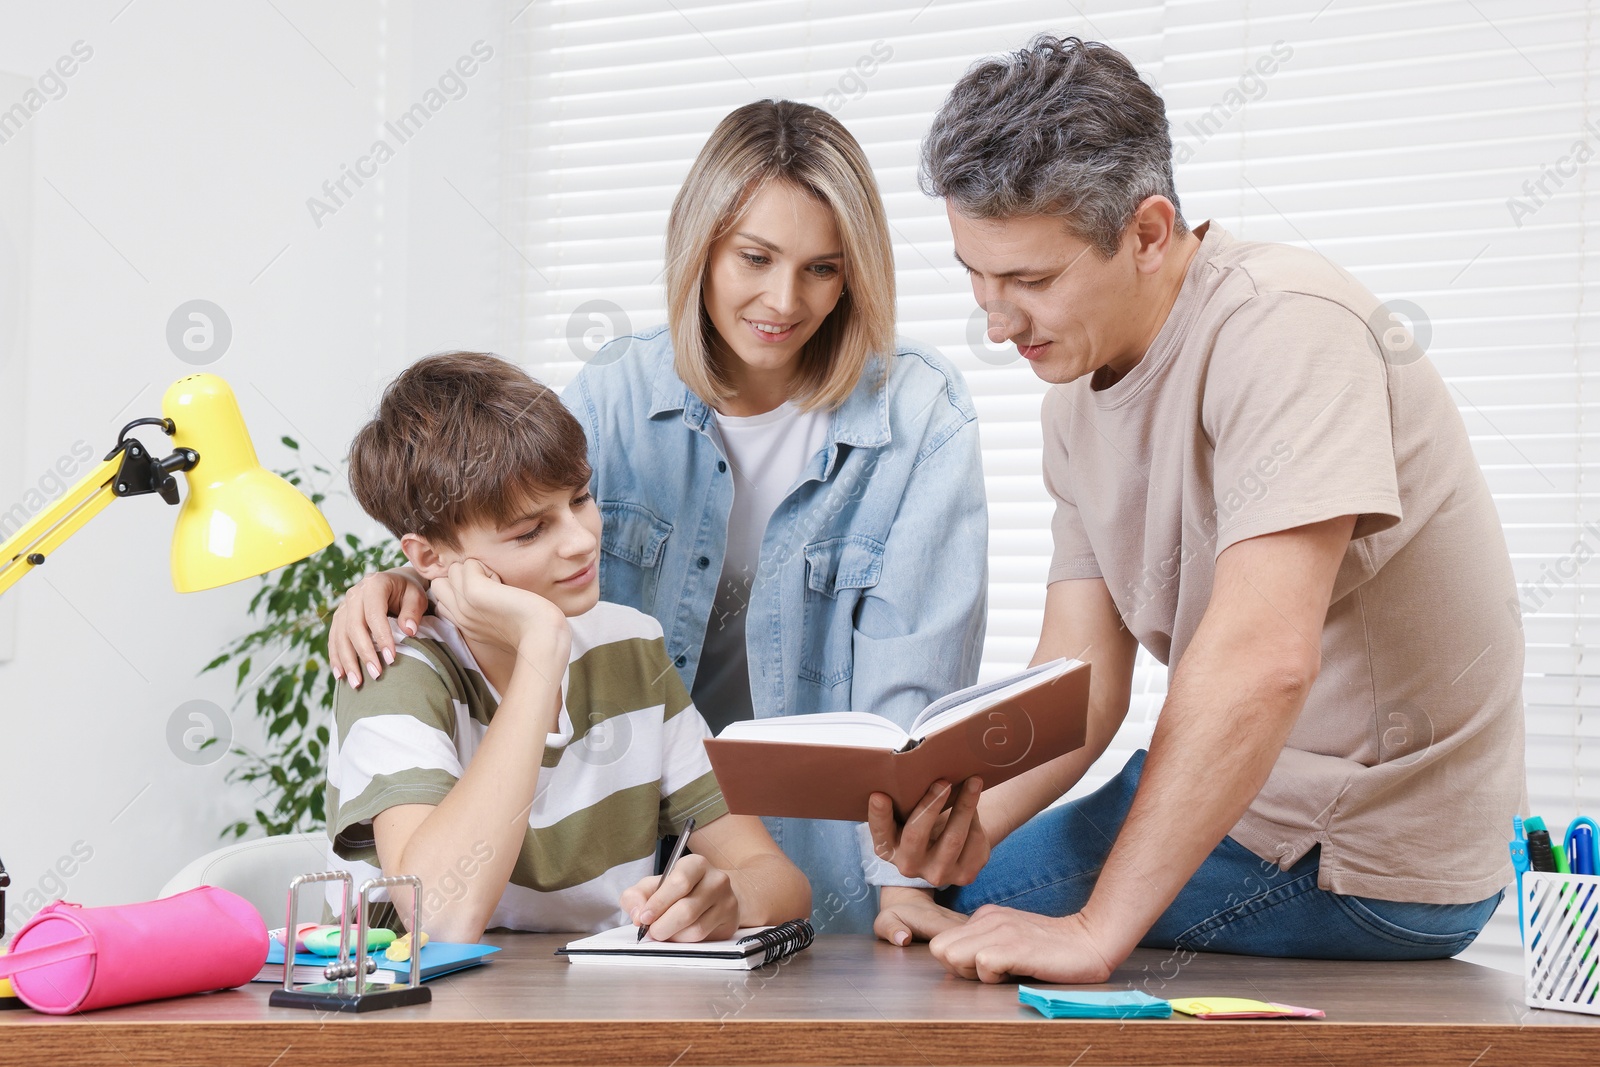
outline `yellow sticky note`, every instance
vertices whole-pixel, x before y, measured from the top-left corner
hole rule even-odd
[[[1239,1012],[1264,1012],[1279,1014],[1278,1010],[1273,1005],[1263,1001],[1230,997],[1193,997],[1170,1000],[1170,1003],[1174,1011],[1190,1015],[1215,1014],[1229,1014]]]
[[[1233,1018],[1321,1018],[1325,1015],[1319,1010],[1244,998],[1226,997],[1189,997],[1168,1001],[1174,1011],[1198,1017]]]

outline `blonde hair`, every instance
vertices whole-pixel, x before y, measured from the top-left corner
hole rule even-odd
[[[886,215],[873,173],[859,144],[839,121],[821,108],[795,102],[766,100],[745,105],[723,118],[701,151],[673,203],[666,231],[666,294],[676,373],[692,391],[715,408],[735,393],[719,365],[702,296],[713,244],[735,224],[755,195],[770,181],[787,181],[832,209],[842,239],[844,288],[837,304],[801,352],[792,399],[802,408],[837,408],[854,389],[875,355],[891,352],[894,337],[895,297],[893,258]]]

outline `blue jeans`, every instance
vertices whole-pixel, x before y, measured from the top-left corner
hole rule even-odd
[[[1212,951],[1261,956],[1333,959],[1390,960],[1446,958],[1464,951],[1494,912],[1504,892],[1477,903],[1446,905],[1394,902],[1333,893],[1317,887],[1319,853],[1316,847],[1287,870],[1257,856],[1228,836],[1207,857],[1141,942],[1142,947]],[[1143,768],[1145,752],[1140,749],[1111,781],[1090,795],[1039,814],[1000,843],[974,883],[940,892],[939,903],[967,914],[990,903],[1047,915],[1069,915],[1083,908],[1128,811]]]

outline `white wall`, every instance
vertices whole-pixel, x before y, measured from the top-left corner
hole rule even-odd
[[[0,2],[0,70],[35,80],[80,40],[93,54],[26,123],[33,150],[31,291],[22,373],[6,369],[0,410],[22,413],[24,447],[0,467],[32,485],[80,440],[103,456],[123,421],[157,413],[166,384],[194,369],[168,350],[165,323],[178,304],[200,297],[220,305],[232,322],[232,346],[208,368],[232,383],[265,464],[284,466],[283,433],[298,437],[309,456],[339,460],[382,383],[411,358],[443,347],[499,347],[497,273],[506,246],[488,221],[500,217],[500,137],[507,10],[493,0],[428,5],[401,0],[326,5],[300,0],[234,5],[183,2],[46,5]],[[19,623],[14,660],[0,663],[0,852],[14,879],[7,906],[13,920],[34,910],[40,888],[90,905],[150,898],[184,862],[218,845],[218,829],[253,810],[249,788],[222,782],[232,758],[199,768],[179,760],[167,744],[168,717],[189,699],[232,704],[228,679],[196,674],[227,640],[251,628],[243,609],[257,582],[186,596],[172,592],[167,563],[174,511],[152,497],[117,502],[4,598]],[[384,120],[399,117],[478,39],[496,52],[345,206],[315,226],[305,200],[368,151]],[[371,529],[346,500],[325,509],[337,531]],[[0,160],[21,141],[0,144]]]

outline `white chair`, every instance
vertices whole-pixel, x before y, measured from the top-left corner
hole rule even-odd
[[[320,832],[253,839],[218,849],[189,863],[170,879],[159,894],[163,897],[204,885],[211,885],[231,891],[246,899],[257,908],[270,929],[282,926],[286,917],[287,892],[290,881],[297,875],[329,869],[330,859],[326,834]],[[321,922],[323,899],[322,887],[313,886],[300,893],[300,912],[296,922]]]

